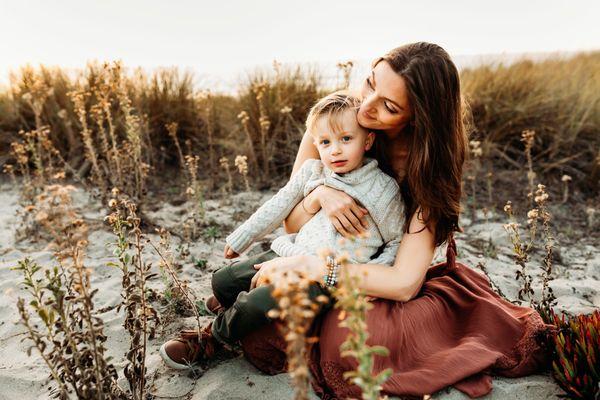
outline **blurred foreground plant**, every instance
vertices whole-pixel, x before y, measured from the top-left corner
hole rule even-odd
[[[287,271],[275,280],[267,278],[266,283],[272,282],[275,286],[272,292],[272,296],[277,302],[278,308],[269,310],[268,314],[269,318],[278,318],[283,321],[282,332],[287,343],[286,352],[287,356],[288,370],[292,378],[295,389],[295,400],[301,400],[308,399],[309,379],[309,371],[307,363],[307,344],[318,342],[318,337],[307,337],[306,335],[321,305],[328,302],[329,298],[324,295],[316,296],[314,303],[309,296],[309,289],[311,282],[301,271]]]
[[[330,289],[336,300],[335,307],[340,309],[339,317],[341,321],[339,325],[348,328],[350,332],[340,347],[342,356],[350,356],[356,358],[358,365],[357,370],[344,372],[344,377],[360,387],[363,399],[375,400],[380,398],[380,392],[382,385],[392,374],[392,369],[388,368],[375,375],[373,374],[374,358],[375,354],[384,357],[389,355],[389,350],[383,346],[368,346],[366,342],[369,337],[366,321],[367,311],[373,307],[365,295],[359,288],[359,284],[361,277],[349,274],[347,269],[342,273],[348,261],[347,255],[343,254],[336,257],[336,262],[340,264],[340,279],[336,287]]]

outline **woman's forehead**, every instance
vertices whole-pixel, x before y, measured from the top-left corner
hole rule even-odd
[[[409,106],[408,95],[405,80],[395,71],[392,68],[388,62],[382,59],[372,70],[372,75],[374,78],[377,90],[380,97],[384,97],[394,102],[399,106],[407,110]]]

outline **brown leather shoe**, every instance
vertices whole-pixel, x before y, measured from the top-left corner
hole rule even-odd
[[[215,315],[216,315],[223,310],[224,310],[224,308],[219,302],[213,294],[205,300],[205,308],[210,312]]]
[[[225,346],[212,336],[211,328],[212,322],[202,329],[199,336],[197,330],[182,330],[179,338],[170,340],[163,344],[159,349],[159,353],[167,366],[176,369],[188,369],[199,363],[211,360],[218,353],[225,349],[226,350]]]

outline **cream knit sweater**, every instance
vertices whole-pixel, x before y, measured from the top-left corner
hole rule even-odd
[[[271,243],[271,249],[280,256],[303,255],[317,255],[320,248],[330,248],[337,254],[346,250],[351,263],[368,263],[393,265],[401,237],[404,220],[404,207],[397,182],[378,168],[378,163],[376,159],[365,157],[362,166],[344,174],[338,174],[329,169],[319,159],[309,159],[304,162],[299,170],[277,194],[267,201],[247,220],[226,238],[226,242],[238,254],[244,252],[252,242],[257,241],[277,228],[301,200],[315,188],[322,184],[343,191],[351,196],[361,205],[369,211],[366,217],[368,221],[368,234],[366,238],[359,238],[355,241],[339,241],[344,237],[339,234],[322,209],[303,225],[299,232],[278,237]],[[370,259],[382,245],[386,245],[381,254],[374,259]]]

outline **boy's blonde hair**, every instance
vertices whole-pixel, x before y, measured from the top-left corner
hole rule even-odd
[[[345,90],[340,90],[326,96],[319,100],[311,109],[308,114],[306,121],[306,127],[310,134],[314,134],[314,130],[317,120],[321,117],[327,117],[330,129],[337,132],[341,131],[341,117],[346,110],[352,110],[356,112],[360,106],[361,102],[358,97]]]

